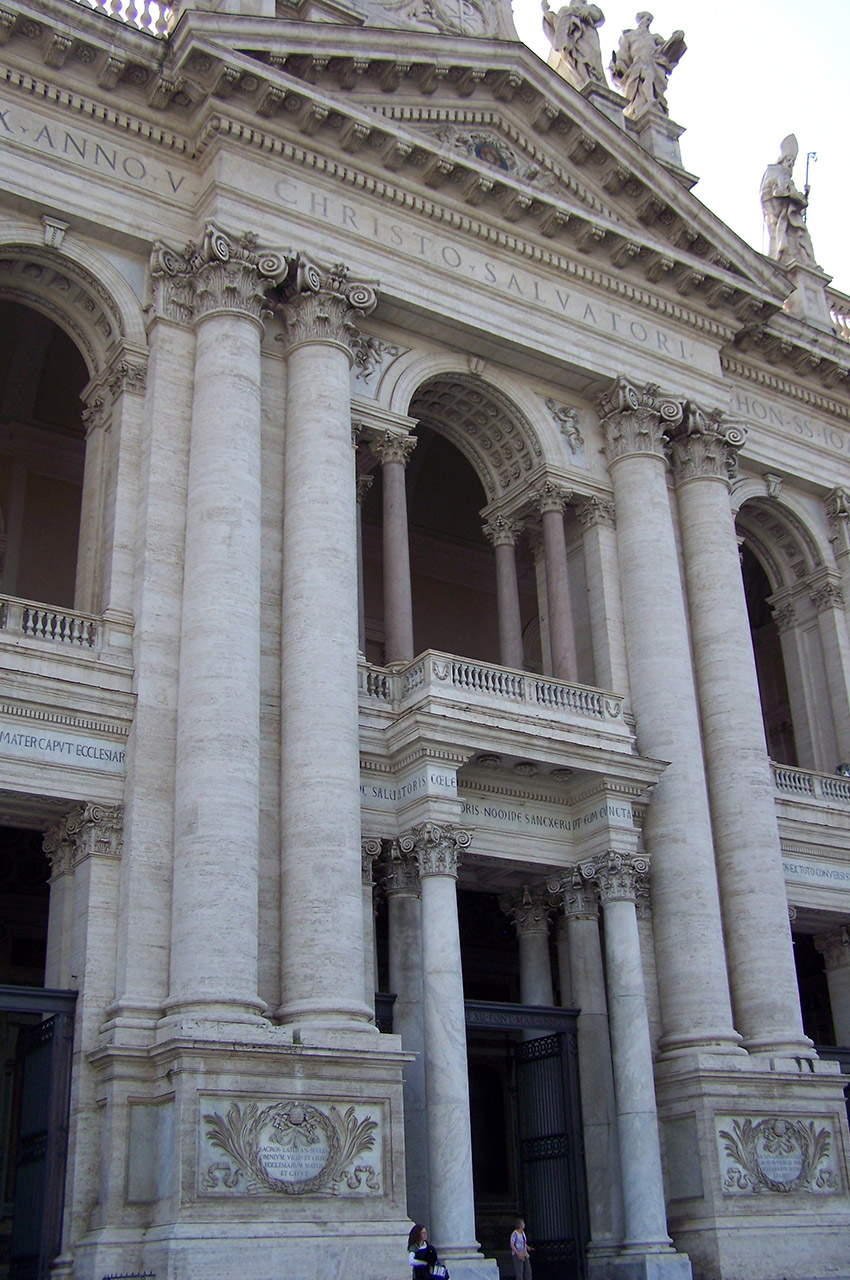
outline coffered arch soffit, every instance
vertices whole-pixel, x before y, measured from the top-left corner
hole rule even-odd
[[[42,230],[23,224],[0,224],[0,297],[31,307],[58,325],[77,345],[93,380],[103,375],[119,351],[128,347],[139,353],[147,347],[141,304],[133,290],[108,261],[81,245],[59,250],[45,246]]]
[[[562,467],[564,444],[542,401],[514,383],[503,371],[487,366],[477,371],[475,359],[459,356],[441,357],[417,355],[405,362],[397,361],[394,382],[382,386],[382,397],[392,411],[421,420],[451,441],[468,459],[482,482],[489,505],[509,496],[550,463]]]
[[[784,589],[792,589],[804,582],[812,573],[830,563],[832,558],[828,550],[820,545],[807,520],[788,503],[762,494],[744,498],[735,525],[747,544],[761,562],[774,592]]]

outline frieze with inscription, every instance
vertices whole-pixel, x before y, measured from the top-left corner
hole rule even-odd
[[[203,1099],[201,1126],[200,1194],[204,1196],[311,1195],[383,1195],[381,1106],[330,1105],[298,1099],[282,1099],[269,1103],[264,1099],[243,1100]]]
[[[758,1118],[725,1116],[717,1118],[717,1135],[723,1193],[729,1195],[758,1195],[773,1193],[834,1194],[841,1191],[841,1181],[836,1162],[836,1144],[830,1117],[802,1120],[773,1116]]]

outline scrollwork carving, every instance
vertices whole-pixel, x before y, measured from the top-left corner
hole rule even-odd
[[[292,256],[261,248],[256,235],[250,231],[231,236],[213,223],[208,223],[200,243],[190,242],[181,253],[160,242],[155,243],[151,256],[150,271],[155,312],[184,325],[213,312],[223,311],[246,315],[258,320],[271,309],[266,295],[272,287],[283,283],[290,274]]]
[[[396,894],[419,895],[419,866],[413,849],[406,846],[403,848],[400,841],[392,840],[390,847],[390,851],[386,866],[386,889],[388,897]]]
[[[352,362],[359,339],[355,319],[372,312],[377,304],[377,287],[374,283],[353,278],[345,264],[323,266],[300,254],[280,296],[283,318],[288,332],[280,338],[288,348],[306,342],[326,342],[344,345]]]
[[[746,441],[747,431],[742,424],[726,419],[720,409],[705,410],[688,401],[681,425],[670,434],[670,454],[676,482],[697,478],[718,478],[730,482],[737,472],[738,452]]]
[[[583,874],[581,868],[577,867],[565,877],[551,882],[547,886],[550,893],[559,897],[563,905],[564,916],[568,919],[586,919],[597,920],[599,912],[599,900],[595,882]]]
[[[815,1120],[796,1120],[775,1116],[758,1119],[727,1117],[728,1127],[717,1131],[722,1157],[723,1192],[734,1194],[750,1194],[808,1192],[837,1192],[840,1188],[831,1156],[832,1136],[828,1118],[819,1126]]]
[[[687,402],[676,398],[663,396],[658,386],[650,383],[638,388],[623,377],[618,377],[599,400],[600,423],[605,437],[605,449],[610,462],[634,453],[653,454],[660,457],[665,457],[667,434],[682,423]]]
[[[641,855],[625,854],[610,850],[605,856],[594,864],[594,877],[602,904],[613,901],[636,901],[641,880],[646,880],[649,872],[649,860]]]
[[[54,875],[71,869],[90,856],[120,858],[123,846],[123,806],[106,806],[90,803],[71,810],[56,826],[45,834],[43,846],[54,868]]]
[[[400,838],[399,843],[402,852],[414,852],[418,862],[420,878],[436,875],[456,877],[461,854],[471,845],[473,835],[470,831],[452,823],[436,823],[428,821],[414,827],[411,833]]]

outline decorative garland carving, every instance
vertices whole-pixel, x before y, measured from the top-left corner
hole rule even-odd
[[[840,1187],[834,1171],[827,1163],[831,1151],[832,1137],[829,1126],[817,1127],[815,1121],[791,1120],[781,1117],[770,1117],[754,1121],[749,1118],[731,1118],[730,1129],[720,1129],[718,1135],[723,1144],[722,1150],[728,1160],[722,1182],[723,1192],[748,1194],[839,1191]]]
[[[372,1192],[381,1192],[380,1176],[372,1165],[353,1165],[358,1156],[374,1148],[378,1123],[369,1116],[358,1121],[354,1105],[341,1114],[333,1104],[326,1111],[311,1103],[293,1100],[260,1107],[253,1101],[242,1107],[234,1101],[224,1118],[218,1111],[204,1115],[208,1145],[225,1153],[230,1163],[217,1162],[208,1166],[200,1182],[205,1191],[217,1189],[220,1175],[226,1188],[235,1189],[244,1176],[246,1195],[269,1193],[289,1195],[335,1194],[341,1184],[355,1191],[364,1188]]]

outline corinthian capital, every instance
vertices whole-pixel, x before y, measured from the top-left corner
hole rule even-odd
[[[824,956],[825,967],[827,971],[850,967],[850,938],[846,927],[842,927],[832,933],[816,935],[814,939],[815,948]]]
[[[500,514],[495,514],[484,523],[482,528],[485,535],[494,547],[502,545],[514,546],[522,531],[523,526],[521,521],[515,520]]]
[[[600,423],[605,437],[605,447],[609,462],[634,453],[654,454],[661,457],[665,455],[666,433],[676,428],[682,421],[685,410],[685,401],[663,396],[655,383],[637,387],[619,376],[599,400]]]
[[[743,424],[727,420],[720,410],[707,411],[688,401],[681,424],[670,432],[670,452],[676,483],[695,478],[717,478],[729,482],[737,471],[738,452],[745,442],[747,433]]]
[[[829,522],[830,532],[830,539],[835,547],[836,554],[850,550],[850,492],[846,489],[837,486],[827,496],[825,500],[825,512]]]
[[[648,876],[649,868],[648,859],[642,856],[611,851],[595,864],[595,878],[602,903],[619,900],[636,901],[641,883]]]
[[[355,320],[373,311],[377,303],[377,284],[351,278],[348,268],[340,263],[329,266],[321,265],[300,254],[281,294],[283,316],[287,329],[286,335],[280,339],[289,347],[306,342],[324,342],[344,345],[352,361],[358,335]]]
[[[553,511],[562,514],[571,495],[570,491],[553,481],[546,479],[531,496],[531,500],[536,509],[542,514]]]
[[[53,828],[45,834],[43,846],[51,862],[54,875],[70,870],[86,858],[92,856],[117,858],[121,856],[123,841],[123,808],[119,806],[106,806],[95,804],[86,804],[73,809]]]
[[[439,824],[428,821],[414,827],[411,833],[400,838],[399,845],[402,852],[413,852],[418,860],[420,878],[438,875],[456,877],[461,853],[471,845],[472,833],[452,823]]]
[[[370,448],[373,455],[379,460],[382,465],[391,462],[399,462],[406,466],[409,459],[418,442],[417,438],[408,434],[387,430],[375,438],[370,443]]]
[[[419,868],[415,853],[408,840],[406,847],[402,848],[401,841],[393,840],[390,846],[390,854],[387,861],[386,882],[387,895],[419,895]]]
[[[372,886],[374,882],[373,875],[374,863],[381,853],[382,845],[380,838],[364,837],[361,840],[361,874],[362,884],[367,887]]]
[[[213,312],[222,311],[246,315],[259,320],[269,309],[266,294],[270,288],[283,282],[290,272],[290,259],[285,255],[260,248],[255,233],[246,232],[234,237],[209,222],[200,243],[190,242],[181,253],[159,242],[153,247],[150,270],[155,310],[166,318],[185,324]]]
[[[582,867],[576,867],[564,878],[550,882],[548,888],[551,893],[559,896],[563,904],[564,916],[568,919],[597,919],[599,912],[599,901],[596,885],[592,877],[595,873],[595,867],[591,864],[588,873],[583,872]]]
[[[549,934],[549,918],[552,904],[547,894],[539,888],[533,889],[526,885],[519,893],[502,895],[499,899],[499,906],[514,923],[517,934],[536,933]]]
[[[577,507],[577,517],[583,526],[587,528],[598,526],[614,528],[616,524],[615,506],[612,499],[604,499],[592,494]]]

